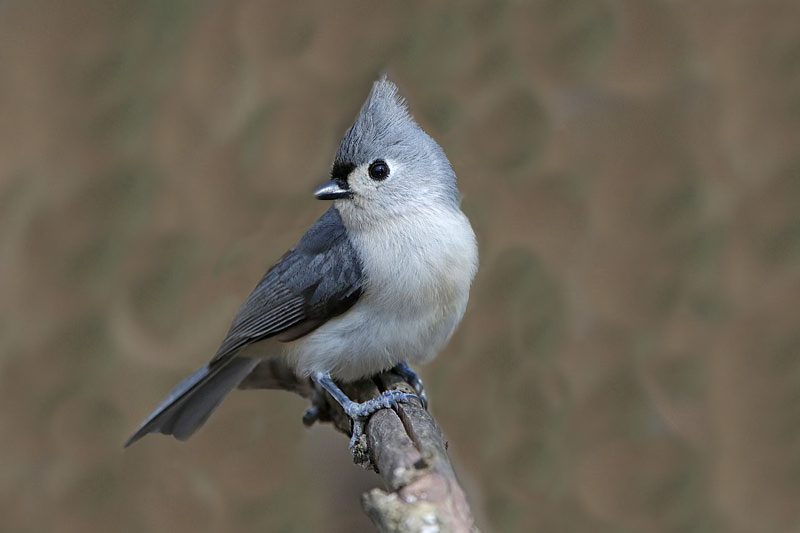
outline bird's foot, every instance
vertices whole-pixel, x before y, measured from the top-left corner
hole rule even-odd
[[[312,377],[314,383],[329,393],[342,407],[345,413],[352,420],[352,435],[349,449],[353,451],[363,435],[366,421],[372,414],[381,409],[396,407],[401,403],[405,403],[414,398],[419,399],[418,395],[397,390],[391,390],[385,391],[376,397],[361,403],[352,400],[335,384],[329,374],[319,373]],[[311,416],[319,417],[319,406],[312,395],[312,405],[305,413],[313,412]],[[307,416],[304,415],[304,422]]]
[[[345,412],[352,422],[352,433],[349,448],[357,463],[364,465],[369,463],[366,440],[364,437],[366,424],[369,417],[379,410],[387,408],[397,407],[399,403],[404,403],[413,398],[418,398],[417,395],[397,390],[388,390],[376,397],[361,403],[355,402],[351,400],[343,406]]]
[[[324,399],[322,390],[316,381],[311,380],[311,391],[310,398],[311,404],[304,412],[302,416],[303,424],[307,427],[311,427],[316,421],[327,421],[331,419],[327,404]]]
[[[416,372],[409,366],[407,362],[404,361],[397,364],[392,370],[399,375],[413,387],[422,404],[423,408],[428,409],[428,403],[423,383]]]
[[[365,421],[372,414],[381,409],[397,407],[399,403],[405,403],[414,398],[419,398],[416,394],[409,393],[398,390],[386,390],[378,396],[364,402],[358,403],[351,400],[342,405],[347,415],[353,420]]]

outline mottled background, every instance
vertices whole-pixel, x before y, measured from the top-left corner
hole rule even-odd
[[[262,274],[326,207],[309,194],[324,178],[342,135],[378,74],[389,71],[409,100],[415,115],[451,156],[481,246],[482,262],[464,323],[444,354],[423,370],[432,404],[482,527],[488,531],[589,532],[788,532],[800,529],[800,4],[795,0],[541,0],[462,5],[418,2],[304,2],[152,0],[0,0],[0,529],[4,532],[168,532],[359,531],[370,527],[358,508],[359,493],[379,480],[350,464],[345,438],[326,427],[302,428],[303,399],[281,392],[236,392],[188,444],[152,436],[123,452],[122,441],[171,386],[212,356],[236,308]]]

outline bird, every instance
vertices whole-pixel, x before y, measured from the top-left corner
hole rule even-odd
[[[374,412],[420,396],[425,401],[423,383],[409,365],[429,363],[445,345],[463,317],[478,264],[477,239],[468,218],[461,210],[461,196],[454,171],[441,146],[417,124],[396,85],[384,75],[374,83],[353,125],[346,132],[333,160],[328,181],[313,192],[317,199],[332,202],[328,209],[266,273],[242,304],[215,355],[205,365],[178,384],[128,438],[125,448],[150,433],[161,433],[185,441],[200,428],[228,395],[265,359],[283,356],[299,378],[310,379],[316,388],[329,392],[355,424],[362,424]],[[336,383],[352,382],[394,368],[415,387],[417,394],[392,389],[362,403],[351,400]]]

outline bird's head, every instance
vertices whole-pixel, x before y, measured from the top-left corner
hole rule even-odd
[[[344,218],[356,217],[363,223],[412,212],[416,207],[435,208],[458,208],[460,201],[455,175],[445,154],[436,142],[420,128],[411,116],[404,100],[400,97],[396,86],[384,76],[375,83],[355,122],[346,133],[336,155],[331,171],[331,180],[316,190],[315,197],[325,200],[334,200]]]

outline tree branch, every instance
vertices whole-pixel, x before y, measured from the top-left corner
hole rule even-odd
[[[352,451],[355,463],[378,472],[388,490],[374,489],[362,494],[362,506],[380,532],[457,531],[477,531],[465,494],[457,480],[446,451],[447,444],[436,422],[416,399],[395,409],[383,409],[373,414],[366,425],[365,432]],[[307,397],[317,393],[307,380],[299,380],[281,358],[263,361],[239,387],[245,389],[278,389],[289,390]],[[383,390],[398,389],[413,393],[414,389],[397,374],[386,372],[374,378],[342,386],[343,390],[354,400],[363,401],[375,397]],[[304,414],[304,423],[311,425],[316,420],[329,421],[341,432],[351,435],[351,424],[341,407],[326,392],[320,403],[326,407],[317,412]]]

